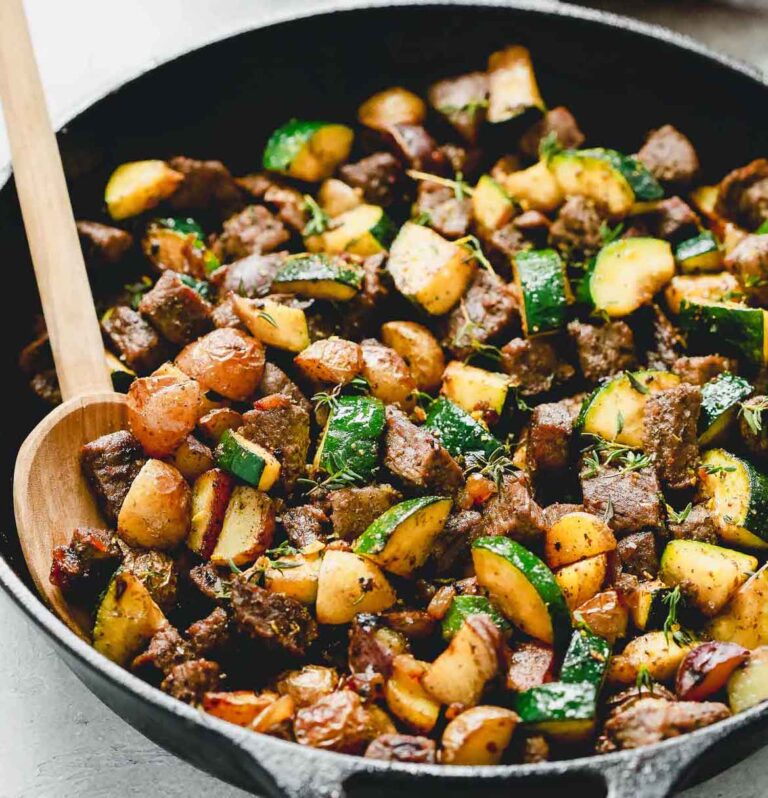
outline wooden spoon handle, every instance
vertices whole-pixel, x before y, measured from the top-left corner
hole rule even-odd
[[[62,395],[65,400],[78,396],[113,390],[105,364],[103,345],[74,219],[59,151],[48,113],[21,0],[0,0],[0,94],[11,147],[15,181]]]

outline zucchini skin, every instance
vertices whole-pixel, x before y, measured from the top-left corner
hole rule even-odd
[[[269,171],[282,172],[288,172],[293,161],[302,149],[310,140],[314,134],[328,123],[317,121],[305,121],[293,119],[276,129],[269,138],[263,154],[263,167]]]
[[[303,284],[308,287],[307,293],[312,293],[312,285],[323,282],[338,284],[340,292],[346,296],[322,296],[315,291],[318,298],[328,298],[333,299],[350,298],[359,291],[362,285],[363,274],[361,270],[338,263],[323,253],[289,257],[276,273],[272,283],[273,289],[279,289],[301,293]]]
[[[602,684],[609,665],[612,649],[608,641],[586,629],[575,629],[564,658],[559,679],[565,683],[590,683],[598,690]]]
[[[604,148],[594,148],[576,152],[583,157],[594,158],[606,161],[627,180],[637,201],[650,201],[660,199],[664,196],[664,191],[656,179],[642,163],[635,157],[625,155],[615,150]]]
[[[701,271],[718,271],[722,265],[722,253],[714,234],[707,230],[694,237],[681,242],[675,250],[675,257],[683,273]]]
[[[446,397],[439,397],[430,406],[424,426],[436,434],[442,444],[452,456],[467,456],[473,453],[478,453],[487,458],[502,446],[501,442],[489,432],[468,413]]]
[[[515,710],[520,717],[522,722],[530,724],[548,723],[556,721],[589,720],[595,718],[597,691],[593,684],[584,682],[580,683],[550,682],[530,689],[518,694],[515,700]]]
[[[524,330],[527,336],[536,335],[554,331],[562,327],[566,323],[571,294],[563,263],[558,253],[551,249],[518,252],[514,257],[515,278],[523,298],[522,315]]]
[[[321,470],[331,474],[342,468],[350,469],[364,481],[372,479],[378,467],[379,451],[379,442],[385,427],[385,413],[383,403],[378,399],[368,396],[341,396],[337,400],[330,414],[320,446],[317,463]]]
[[[357,540],[354,545],[353,550],[359,554],[378,554],[383,551],[392,535],[399,526],[409,518],[429,506],[441,501],[445,501],[444,497],[436,496],[427,496],[409,499],[393,506],[375,520]]]
[[[222,436],[216,451],[216,461],[218,466],[252,486],[258,486],[266,465],[265,460],[257,454],[246,449],[239,443],[235,434],[231,429],[227,429]]]
[[[678,320],[681,329],[687,332],[702,334],[708,337],[715,337],[721,342],[725,342],[737,349],[746,358],[754,364],[763,365],[766,361],[766,310],[725,302],[693,302],[683,299]]]
[[[733,418],[741,401],[749,396],[754,390],[752,385],[744,378],[734,375],[729,372],[724,372],[701,387],[702,399],[699,423],[699,443],[706,445],[718,437]]]
[[[442,621],[442,635],[445,640],[450,640],[460,629],[467,617],[479,614],[485,615],[504,633],[511,631],[511,625],[488,599],[483,596],[461,595],[454,597],[452,604]]]

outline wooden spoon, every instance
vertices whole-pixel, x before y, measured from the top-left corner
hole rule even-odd
[[[79,242],[59,151],[47,109],[21,0],[0,0],[0,96],[11,146],[15,180],[42,305],[64,403],[45,418],[25,440],[17,456],[13,487],[15,518],[25,559],[38,590],[62,619],[83,638],[89,635],[88,615],[71,607],[48,579],[54,546],[67,543],[75,527],[104,525],[81,471],[79,459],[81,445],[101,435],[126,427],[125,397],[114,393],[105,362],[101,335]]]

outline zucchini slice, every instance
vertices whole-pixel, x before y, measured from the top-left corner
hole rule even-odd
[[[144,212],[156,206],[173,193],[184,178],[182,174],[170,168],[163,160],[146,160],[122,164],[113,172],[106,185],[104,198],[110,216],[115,220],[121,220]]]
[[[490,536],[477,539],[472,545],[472,556],[478,582],[486,588],[505,616],[525,633],[560,649],[565,648],[571,631],[571,620],[565,599],[550,569],[534,554],[512,539],[500,536]]]
[[[530,109],[545,110],[545,105],[538,88],[529,52],[524,46],[514,45],[493,53],[488,58],[489,101],[487,119],[492,124],[502,123],[521,115]]]
[[[595,309],[613,318],[627,316],[652,299],[674,276],[675,264],[670,244],[660,239],[641,237],[616,240],[601,249],[597,256],[591,263],[582,285],[582,291],[586,293]]]
[[[338,165],[348,158],[354,136],[352,129],[344,125],[315,121],[291,120],[274,131],[267,143],[263,155],[263,165],[265,169],[310,182],[316,182],[331,176]]]
[[[544,161],[540,161],[525,169],[512,172],[504,176],[503,183],[505,190],[523,210],[535,210],[547,213],[555,211],[563,202],[564,198],[562,189],[559,183]]]
[[[568,683],[589,683],[599,690],[602,685],[609,666],[612,650],[611,643],[587,629],[581,628],[574,631],[561,668],[560,677],[561,682]]]
[[[748,661],[733,673],[727,684],[728,699],[731,710],[735,713],[743,712],[764,701],[768,700],[768,647],[764,646],[753,651]]]
[[[105,350],[104,354],[107,368],[109,372],[113,387],[116,392],[123,393],[127,393],[133,381],[137,376],[136,372],[129,368],[124,364],[110,352]]]
[[[247,439],[238,432],[229,429],[224,431],[215,453],[217,466],[237,477],[248,484],[266,492],[273,486],[280,474],[280,464],[273,454],[261,446]]]
[[[495,606],[485,596],[459,595],[453,598],[450,608],[442,620],[442,635],[445,640],[450,640],[460,629],[467,617],[471,615],[486,615],[500,630],[504,634],[510,632],[512,627]]]
[[[366,482],[373,477],[378,466],[379,452],[379,442],[385,427],[385,413],[383,403],[378,399],[368,396],[341,396],[336,400],[325,427],[315,458],[314,466],[329,475],[343,469],[359,477],[359,481]]]
[[[432,315],[446,314],[463,296],[474,274],[476,267],[474,258],[469,257],[466,248],[445,239],[429,227],[407,222],[401,228],[392,245],[387,267],[399,292]]]
[[[187,217],[166,217],[157,219],[150,225],[142,245],[146,255],[159,269],[168,268],[181,273],[189,269],[189,259],[188,248],[191,240],[192,248],[199,251],[205,275],[209,275],[221,265],[219,259],[207,245],[204,230],[194,219]]]
[[[707,230],[692,238],[681,242],[675,250],[675,258],[682,272],[686,273],[705,272],[717,272],[722,269],[723,257],[719,244],[713,233]]]
[[[715,640],[736,643],[750,649],[768,645],[768,565],[765,565],[738,590],[723,611],[710,622],[707,632]]]
[[[701,389],[702,396],[701,411],[699,419],[699,441],[701,445],[709,445],[722,438],[738,413],[740,402],[753,392],[753,386],[745,379],[728,372],[724,372],[708,382]]]
[[[512,219],[515,211],[515,204],[505,189],[488,174],[481,176],[474,189],[472,197],[473,216],[479,228],[485,232],[490,233],[499,229]]]
[[[683,300],[680,307],[679,324],[684,331],[697,333],[728,344],[734,347],[747,359],[754,364],[761,365],[768,363],[768,338],[766,334],[768,312],[761,308],[756,308],[728,301]]]
[[[642,448],[644,435],[643,417],[646,399],[649,394],[677,386],[680,382],[680,378],[670,372],[654,370],[647,370],[621,374],[595,389],[585,400],[575,426],[584,434],[591,434],[635,448]]]
[[[352,551],[371,559],[385,570],[402,577],[409,577],[426,562],[435,539],[442,531],[452,506],[452,499],[438,496],[427,496],[407,500],[392,507],[377,518],[355,542]]]
[[[441,393],[469,413],[479,412],[489,420],[497,420],[502,413],[509,390],[509,379],[506,375],[471,366],[458,361],[451,361],[444,371]]]
[[[379,206],[363,204],[341,214],[333,219],[333,227],[322,234],[323,248],[330,253],[349,253],[367,257],[387,250],[395,237],[396,227],[384,210]]]
[[[321,253],[314,254],[306,253],[288,257],[273,278],[272,289],[275,292],[295,293],[312,298],[336,301],[346,301],[352,299],[360,290],[363,278],[362,270],[353,265]]]
[[[686,595],[690,602],[704,614],[710,617],[717,614],[757,568],[758,562],[755,557],[723,547],[692,540],[673,540],[667,544],[661,558],[659,578],[671,588],[684,583]]]
[[[594,685],[587,682],[577,683],[552,682],[531,688],[516,695],[514,708],[522,722],[556,740],[564,742],[576,742],[584,740],[591,736],[595,728],[597,691]]]
[[[638,630],[643,631],[662,628],[669,611],[669,606],[667,602],[667,597],[673,590],[659,579],[642,582],[632,591],[629,603],[629,609],[633,623]]]
[[[768,477],[747,460],[720,448],[707,451],[702,457],[699,473],[701,495],[707,499],[707,507],[716,518],[721,539],[729,544],[757,549],[768,549]]]
[[[235,313],[245,325],[253,336],[267,345],[283,350],[298,353],[310,346],[310,339],[306,315],[304,309],[266,299],[251,299],[234,295],[233,302]]]
[[[521,313],[524,333],[527,337],[552,332],[564,326],[572,296],[565,270],[564,264],[557,252],[551,249],[522,251],[515,254],[513,258],[515,281],[522,297]]]
[[[487,428],[461,407],[446,397],[439,397],[430,406],[424,426],[433,432],[452,456],[470,456],[478,453],[487,458],[502,447],[501,442],[489,432]]]
[[[743,293],[737,278],[729,272],[723,271],[709,274],[692,274],[676,275],[671,279],[664,292],[665,299],[670,310],[675,314],[680,314],[683,301],[694,303],[701,301],[707,302],[712,301],[717,302],[740,297]]]

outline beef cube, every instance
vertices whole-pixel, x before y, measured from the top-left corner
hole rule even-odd
[[[193,648],[189,643],[182,638],[177,629],[169,624],[154,634],[150,641],[148,649],[134,658],[131,666],[132,670],[145,673],[148,675],[155,671],[165,676],[176,666],[196,658]]]
[[[579,415],[585,399],[590,395],[586,392],[583,392],[566,397],[556,402],[566,410],[573,424],[575,423]]]
[[[275,394],[257,400],[254,404],[254,409],[243,414],[243,426],[239,432],[246,438],[271,451],[281,463],[280,481],[286,493],[290,493],[297,481],[305,472],[309,442],[309,413],[283,394]]]
[[[204,563],[190,569],[188,575],[189,581],[194,588],[203,596],[211,601],[217,602],[229,597],[230,589],[230,582],[229,578],[224,578],[218,570],[211,563]]]
[[[684,347],[684,342],[678,329],[670,321],[657,305],[653,304],[650,309],[651,339],[652,348],[645,352],[645,359],[649,369],[669,370],[681,355]]]
[[[272,282],[277,272],[283,264],[287,253],[283,252],[279,252],[264,255],[260,254],[250,255],[228,264],[225,268],[216,271],[212,279],[219,287],[220,294],[231,292],[240,296],[252,298],[259,298],[267,296],[270,292]]]
[[[333,491],[328,494],[327,500],[330,510],[329,515],[332,523],[334,536],[343,540],[353,540],[363,533],[372,522],[402,498],[390,485],[377,485],[361,487],[349,487]]]
[[[297,743],[304,745],[349,754],[360,754],[376,733],[370,720],[370,716],[357,693],[346,689],[330,693],[309,706],[300,708],[297,712],[294,722],[294,731]]]
[[[563,517],[571,513],[578,512],[584,512],[583,505],[567,503],[553,503],[543,509],[543,515],[545,527],[549,529]]]
[[[456,192],[450,187],[424,180],[419,182],[416,201],[413,207],[414,216],[423,216],[425,223],[441,235],[447,238],[454,239],[464,236],[468,233],[472,215],[472,203],[469,198],[456,196]]]
[[[86,264],[89,270],[97,270],[114,265],[120,262],[133,245],[133,235],[121,229],[96,222],[80,220],[76,224],[80,242]]]
[[[609,217],[609,212],[585,196],[569,196],[558,212],[555,220],[549,229],[549,243],[561,251],[566,257],[589,258],[595,255],[603,245],[605,225]]]
[[[407,486],[412,488],[434,490],[438,492],[455,493],[464,482],[462,470],[448,452],[430,432],[411,423],[403,413],[393,406],[388,406],[386,410],[387,426],[384,445],[384,466]]]
[[[486,504],[483,515],[483,535],[500,535],[512,538],[524,544],[529,544],[539,540],[546,530],[546,525],[542,509],[534,499],[528,475],[523,472],[504,475],[498,491]]]
[[[122,552],[111,531],[87,527],[78,527],[74,531],[69,544],[65,546],[59,546],[54,549],[49,581],[66,593],[75,593],[94,592],[103,586],[109,576],[116,568],[122,558]]]
[[[618,554],[624,571],[641,579],[652,579],[656,577],[659,567],[659,562],[654,533],[648,530],[629,534],[618,542]]]
[[[524,396],[531,396],[549,391],[554,385],[564,382],[573,377],[575,370],[570,364],[561,361],[555,348],[550,342],[541,338],[525,339],[516,337],[502,348],[501,369],[511,377],[510,383]]]
[[[569,460],[571,437],[573,429],[570,415],[564,407],[557,403],[540,404],[532,411],[526,449],[528,467],[533,471],[557,471],[566,468]]]
[[[435,627],[435,620],[426,610],[402,610],[398,611],[388,611],[381,616],[387,627],[412,640],[428,638],[433,634]]]
[[[609,321],[599,326],[574,320],[568,324],[568,331],[576,346],[580,368],[585,378],[594,383],[606,377],[612,376],[627,369],[632,369],[636,364],[633,333],[630,327],[623,321]]]
[[[153,288],[142,297],[138,309],[166,339],[177,345],[186,345],[210,330],[212,306],[198,292],[183,282],[178,274],[169,270],[165,270]]]
[[[53,406],[61,404],[62,398],[60,387],[55,369],[51,368],[37,373],[33,375],[29,383],[31,389],[35,395],[43,401]]]
[[[220,680],[220,668],[217,663],[204,659],[194,659],[174,666],[170,670],[160,686],[162,690],[177,699],[189,704],[196,705],[200,703],[205,693],[215,691],[219,688]]]
[[[205,210],[214,210],[221,218],[241,208],[243,204],[242,192],[227,168],[219,160],[202,161],[178,155],[169,161],[169,166],[184,175],[184,179],[172,196],[169,201],[173,209],[186,211]]]
[[[735,373],[738,364],[732,359],[716,354],[701,356],[684,356],[677,359],[672,366],[672,371],[678,375],[686,383],[701,386],[725,372]]]
[[[169,358],[170,350],[166,342],[162,340],[149,323],[136,311],[126,306],[116,306],[101,317],[101,329],[111,347],[128,367],[140,374],[145,374],[153,371]]]
[[[265,365],[264,374],[256,392],[257,397],[265,397],[274,394],[281,394],[286,396],[297,405],[310,413],[312,406],[298,387],[279,367],[267,361]]]
[[[695,505],[678,520],[669,520],[667,525],[670,535],[673,539],[690,540],[713,544],[718,544],[718,529],[717,524],[711,512],[703,505]]]
[[[444,153],[438,151],[437,144],[430,134],[421,125],[403,124],[390,125],[385,135],[385,143],[400,161],[413,169],[434,174],[441,174],[445,171],[446,161]]]
[[[519,149],[526,156],[532,160],[538,160],[540,142],[550,134],[554,133],[558,144],[564,149],[578,149],[584,141],[584,136],[571,112],[563,106],[558,106],[548,111],[524,134],[519,143]]]
[[[728,254],[725,259],[725,265],[739,280],[746,294],[757,304],[764,306],[768,304],[768,235],[748,235],[737,244]]]
[[[617,533],[626,533],[639,531],[645,528],[659,529],[662,524],[659,483],[655,470],[649,467],[625,473],[618,467],[603,466],[598,473],[592,476],[581,476],[584,510],[599,517],[605,517],[609,526]]]
[[[123,502],[133,481],[147,460],[139,441],[129,432],[122,430],[101,437],[83,446],[81,450],[81,466],[88,481],[106,518],[115,523]]]
[[[256,640],[262,641],[273,649],[280,649],[290,655],[300,657],[305,656],[309,647],[318,635],[317,624],[307,608],[295,599],[280,593],[272,593],[242,578],[236,578],[231,581],[231,604],[233,617],[239,631]]]
[[[368,746],[364,755],[367,758],[377,759],[387,761],[433,764],[437,761],[436,742],[427,737],[392,733],[387,733],[375,738]]]
[[[449,175],[461,172],[464,178],[473,180],[478,176],[483,165],[483,152],[478,148],[467,149],[452,143],[446,143],[437,147],[436,156],[444,160],[446,170]]]
[[[210,319],[213,325],[216,329],[225,328],[230,328],[246,330],[234,308],[234,295],[230,292],[215,306],[211,312]]]
[[[510,269],[510,260],[516,253],[530,248],[530,242],[524,230],[520,229],[513,220],[493,232],[489,236],[481,234],[488,255],[498,267],[505,271]]]
[[[700,220],[694,211],[679,197],[673,196],[659,201],[652,211],[639,217],[640,222],[645,225],[647,234],[677,243],[690,238],[698,234],[700,227]]]
[[[434,541],[430,555],[430,561],[434,570],[437,575],[444,575],[454,571],[457,566],[469,560],[471,542],[482,534],[482,515],[478,512],[471,509],[450,513],[442,532]]]
[[[214,251],[220,259],[230,261],[245,258],[251,255],[269,253],[275,250],[287,241],[290,235],[281,221],[274,216],[266,207],[258,205],[249,205],[243,210],[227,219],[223,225],[223,231],[214,244]]]
[[[652,457],[661,482],[673,489],[681,489],[694,486],[696,479],[695,471],[699,455],[697,428],[701,404],[701,392],[700,387],[682,383],[674,388],[650,394],[647,398],[644,411],[644,451]]]
[[[291,508],[283,512],[281,519],[283,528],[290,543],[298,548],[303,548],[317,540],[324,540],[328,533],[329,519],[320,507],[312,505],[305,505]]]
[[[715,212],[749,230],[756,230],[768,217],[768,159],[759,158],[740,168],[733,170],[720,182]]]
[[[485,119],[488,93],[488,78],[486,73],[477,71],[439,81],[429,87],[429,102],[438,112],[446,116],[451,125],[471,144],[476,144],[479,136],[480,128]]]
[[[378,634],[381,624],[379,616],[361,613],[356,615],[350,627],[349,636],[348,661],[349,671],[354,674],[378,675],[382,677],[382,683],[392,675],[392,663],[394,656],[400,652],[394,651],[389,644],[386,636]]]
[[[230,639],[229,618],[226,611],[222,607],[217,607],[206,617],[190,625],[186,632],[190,647],[198,657],[202,656],[214,651],[220,650]]]
[[[177,602],[178,592],[178,566],[175,560],[166,552],[149,549],[130,549],[126,546],[126,550],[123,562],[123,569],[131,572],[144,584],[152,598],[164,611],[168,612],[174,608]]]
[[[264,194],[264,201],[275,208],[278,219],[298,233],[302,233],[308,221],[308,215],[306,209],[306,203],[303,193],[292,187],[273,182],[266,190]]]
[[[460,305],[452,310],[445,319],[443,344],[456,359],[464,359],[474,351],[473,345],[490,343],[519,329],[520,320],[516,295],[512,287],[507,285],[496,275],[484,269],[478,269]]]
[[[686,136],[671,125],[667,124],[658,129],[650,131],[637,157],[659,181],[684,187],[690,184],[698,174],[700,164],[696,151],[691,142]]]
[[[400,163],[390,152],[376,152],[354,163],[343,165],[339,170],[339,177],[346,183],[354,188],[362,188],[364,199],[368,203],[384,207],[391,205],[397,198],[398,189],[402,179],[402,168]]]
[[[383,252],[367,257],[363,263],[363,280],[361,288],[354,298],[345,304],[343,317],[340,326],[340,333],[343,337],[357,339],[378,330],[381,320],[379,315],[383,301],[389,294],[389,289],[385,281],[386,274],[385,269],[386,256]]]

